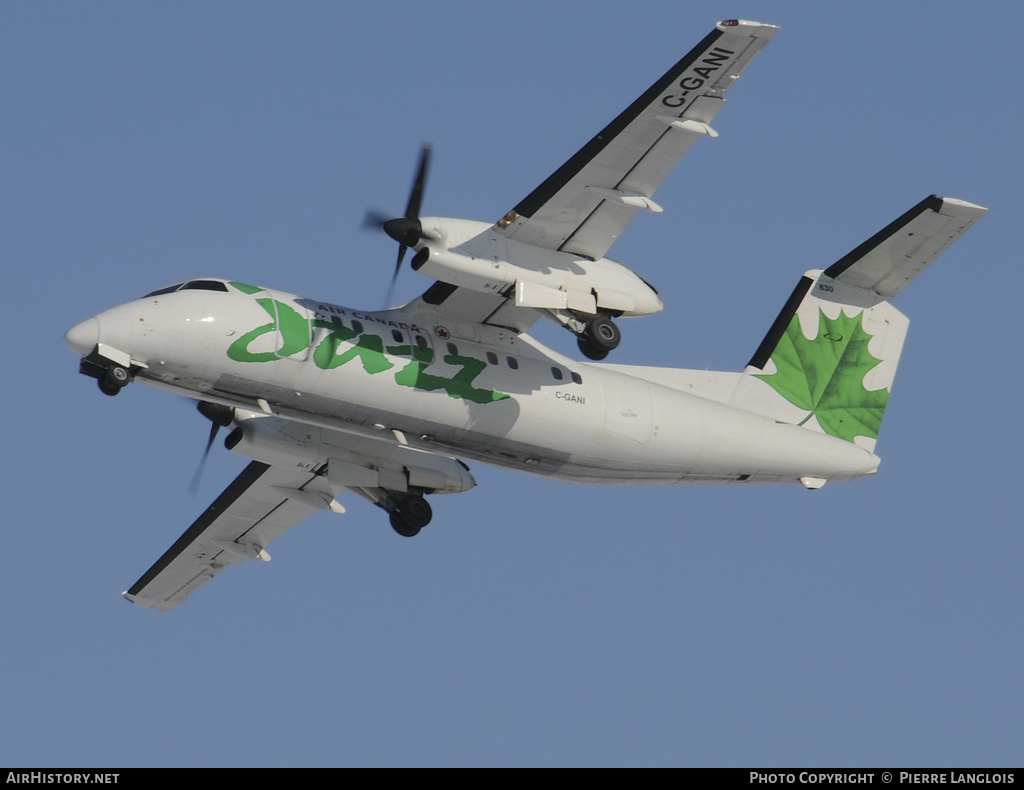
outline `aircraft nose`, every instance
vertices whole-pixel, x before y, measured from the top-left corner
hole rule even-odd
[[[94,316],[74,326],[65,334],[65,341],[72,350],[81,357],[85,357],[96,348],[99,336],[99,322]]]
[[[637,315],[650,315],[658,313],[665,309],[664,304],[655,290],[648,285],[648,293],[635,297],[635,311]]]

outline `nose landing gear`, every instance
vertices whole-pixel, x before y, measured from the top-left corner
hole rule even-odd
[[[115,364],[107,368],[103,377],[97,379],[99,388],[104,394],[112,396],[116,395],[130,382],[131,378],[129,371],[124,367]]]
[[[131,382],[132,376],[130,369],[115,363],[106,364],[87,358],[80,362],[80,373],[95,378],[99,388],[103,393],[109,396],[117,395],[121,390]]]

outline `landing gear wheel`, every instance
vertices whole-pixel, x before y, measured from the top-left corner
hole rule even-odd
[[[432,518],[432,509],[423,496],[419,494],[411,494],[401,499],[395,509],[389,512],[389,519],[392,527],[400,535],[404,537],[413,537],[419,533],[421,529],[429,524]]]
[[[598,361],[605,359],[608,355],[610,351],[600,349],[591,344],[590,340],[583,334],[578,337],[578,346],[582,354],[591,360]]]
[[[100,390],[105,394],[109,396],[117,395],[123,387],[129,383],[131,377],[129,371],[125,368],[119,365],[112,365],[103,372],[102,375],[97,377],[97,382]]]
[[[130,382],[130,374],[127,369],[119,365],[113,365],[106,369],[103,379],[98,379],[111,388],[122,388]]]
[[[585,333],[592,347],[609,352],[617,348],[621,340],[621,332],[608,316],[599,313],[588,325]]]
[[[396,511],[392,511],[389,515],[390,523],[396,533],[404,537],[415,537],[420,531],[420,527],[413,527],[405,523],[401,516]]]
[[[110,384],[103,378],[98,378],[97,383],[99,388],[105,395],[112,396],[116,396],[121,390],[120,386]]]
[[[432,518],[432,509],[423,496],[418,494],[410,494],[402,499],[399,503],[397,511],[405,522],[418,530],[428,525]]]

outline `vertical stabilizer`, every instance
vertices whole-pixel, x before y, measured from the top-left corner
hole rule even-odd
[[[834,436],[874,451],[908,326],[908,319],[888,302],[977,220],[987,210],[966,202],[930,196],[826,270],[812,270],[804,275],[749,363],[731,404],[787,422]]]

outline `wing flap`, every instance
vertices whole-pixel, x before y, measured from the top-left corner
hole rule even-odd
[[[699,126],[709,124],[724,103],[723,96],[756,54],[778,30],[773,26],[735,20],[719,24],[709,35],[649,89],[526,198],[497,225],[500,231],[509,237],[531,245],[596,258],[602,257],[641,208],[657,209],[638,200],[640,206],[609,199],[593,189],[613,190],[626,197],[649,198],[697,138],[710,133]],[[672,124],[673,120],[696,122]]]
[[[314,473],[288,470],[253,461],[165,553],[124,595],[129,600],[144,606],[167,611],[187,599],[192,592],[215,576],[228,565],[255,558],[268,558],[264,550],[268,545],[321,507],[326,508],[333,496],[325,480]]]

